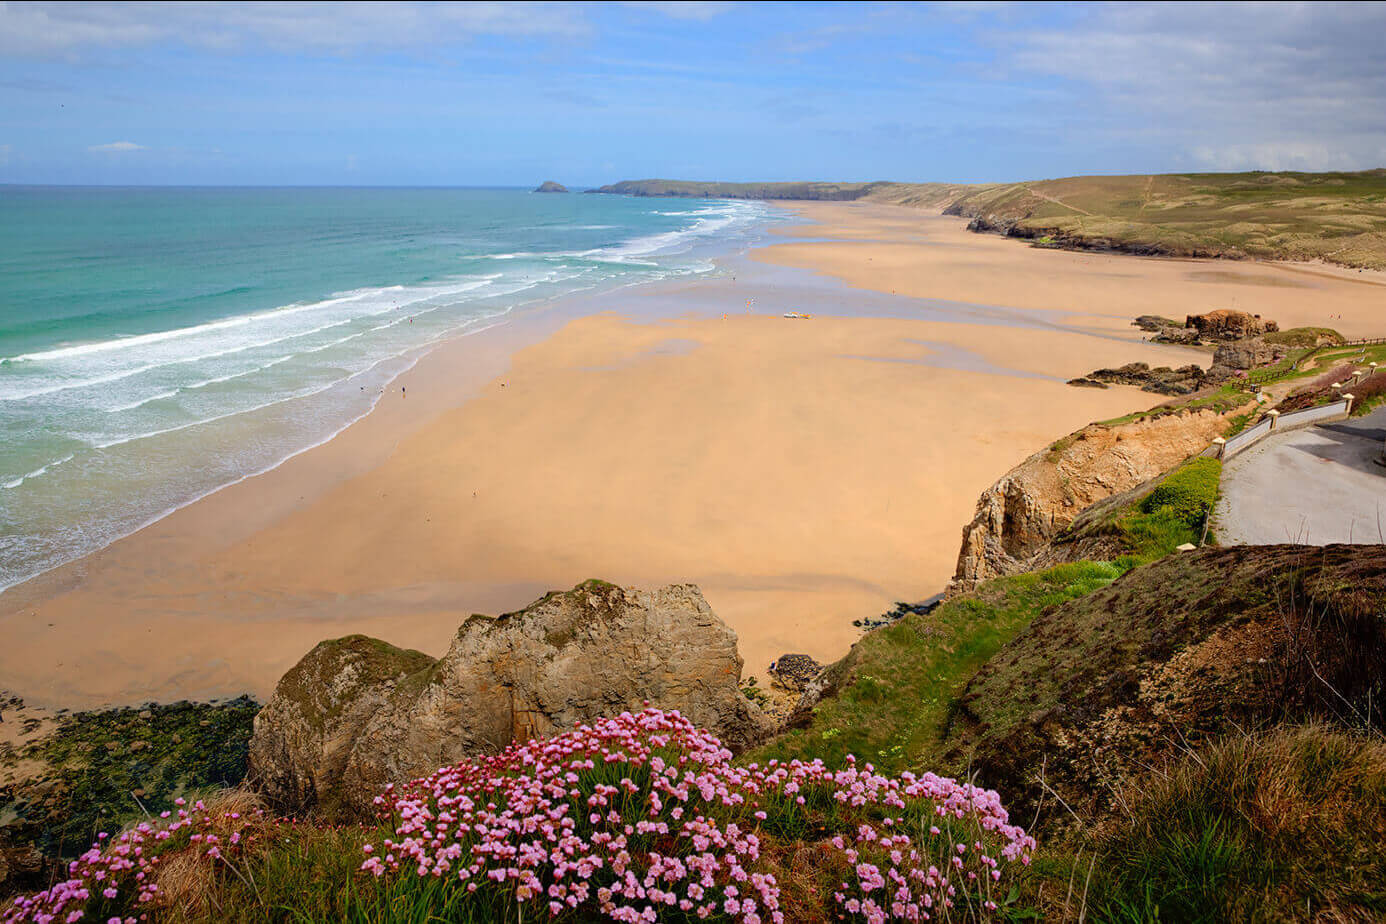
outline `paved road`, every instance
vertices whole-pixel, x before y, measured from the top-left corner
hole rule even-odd
[[[1378,464],[1386,437],[1386,405],[1360,418],[1273,435],[1233,458],[1224,467],[1215,527],[1219,541],[1225,544],[1261,544],[1291,542],[1319,545],[1334,543],[1374,544],[1386,542],[1386,468]]]

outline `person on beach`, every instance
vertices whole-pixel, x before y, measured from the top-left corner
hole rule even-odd
[[[407,391],[405,386],[402,386],[401,390],[402,394],[402,398],[406,398],[407,400]]]

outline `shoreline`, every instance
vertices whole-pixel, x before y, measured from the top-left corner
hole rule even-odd
[[[0,593],[0,624],[17,643],[0,671],[29,703],[79,707],[268,693],[282,672],[321,639],[359,631],[438,655],[469,611],[500,613],[590,576],[630,583],[699,582],[717,613],[738,632],[749,677],[778,655],[795,650],[833,661],[859,636],[851,618],[876,617],[898,599],[921,599],[944,584],[976,495],[1018,460],[1078,426],[1157,402],[1132,388],[1097,394],[1064,386],[1062,378],[1125,360],[1206,361],[1205,355],[1142,343],[1127,313],[940,299],[952,280],[912,278],[899,297],[860,285],[874,256],[843,266],[839,251],[882,236],[881,217],[820,210],[818,224],[776,229],[776,241],[727,260],[730,277],[660,282],[614,294],[570,297],[489,330],[441,343],[395,380],[411,397],[389,392],[358,422],[268,472],[220,489],[108,547]],[[473,509],[457,478],[464,471],[488,496]],[[785,321],[777,307],[801,309],[812,301],[813,321]],[[759,300],[752,319],[733,314],[746,292]],[[899,244],[887,239],[871,253],[890,255]],[[940,402],[940,394],[967,405],[966,414]],[[939,256],[915,244],[913,260]]]

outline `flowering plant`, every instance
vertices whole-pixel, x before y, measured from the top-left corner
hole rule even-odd
[[[1027,863],[1035,841],[1011,823],[995,792],[929,774],[886,777],[849,759],[846,769],[831,772],[820,761],[737,765],[720,742],[676,712],[649,709],[583,725],[555,737],[512,746],[497,756],[465,761],[376,797],[381,814],[394,823],[394,836],[366,847],[362,869],[374,875],[452,884],[499,909],[512,903],[545,909],[550,917],[593,913],[622,922],[698,919],[783,922],[781,868],[776,861],[785,843],[817,836],[824,869],[843,874],[832,892],[837,916],[868,921],[947,919],[956,911],[981,918],[997,908],[992,891],[1009,862]]]
[[[189,806],[185,799],[177,798],[175,812],[163,811],[157,819],[144,820],[113,837],[102,831],[90,849],[69,864],[69,878],[33,895],[18,897],[0,917],[3,924],[102,921],[111,924],[131,924],[149,919],[150,913],[163,905],[164,891],[156,880],[170,856],[192,857],[199,861],[230,867],[230,859],[242,853],[255,839],[257,830],[266,819],[262,810],[254,807],[238,812],[234,797],[218,808],[209,808],[201,799]]]
[[[830,918],[868,922],[985,919],[998,910],[995,897],[1011,864],[1028,864],[1035,841],[1010,821],[995,792],[931,774],[886,776],[848,756],[844,768],[830,771],[821,761],[734,765],[722,743],[678,713],[647,709],[583,725],[549,739],[514,744],[499,755],[466,760],[385,792],[376,799],[381,824],[350,834],[364,852],[358,873],[328,887],[333,905],[318,908],[333,919],[396,920],[732,921],[752,924]],[[287,909],[265,904],[260,892],[276,874],[288,893],[323,871],[298,864],[340,862],[342,840],[330,840],[330,829],[267,818],[244,793],[229,792],[212,808],[200,801],[98,841],[69,867],[69,879],[0,910],[0,924],[100,921],[117,924],[151,920],[208,896],[220,915],[238,882],[261,913]],[[294,849],[336,843],[329,857]]]

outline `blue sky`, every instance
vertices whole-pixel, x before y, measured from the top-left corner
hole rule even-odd
[[[1386,4],[1121,4],[353,3],[32,3],[0,2],[0,183],[366,184],[531,185],[549,177],[577,187],[633,178],[994,181],[1083,174],[1245,169],[1357,169],[1386,165]]]

